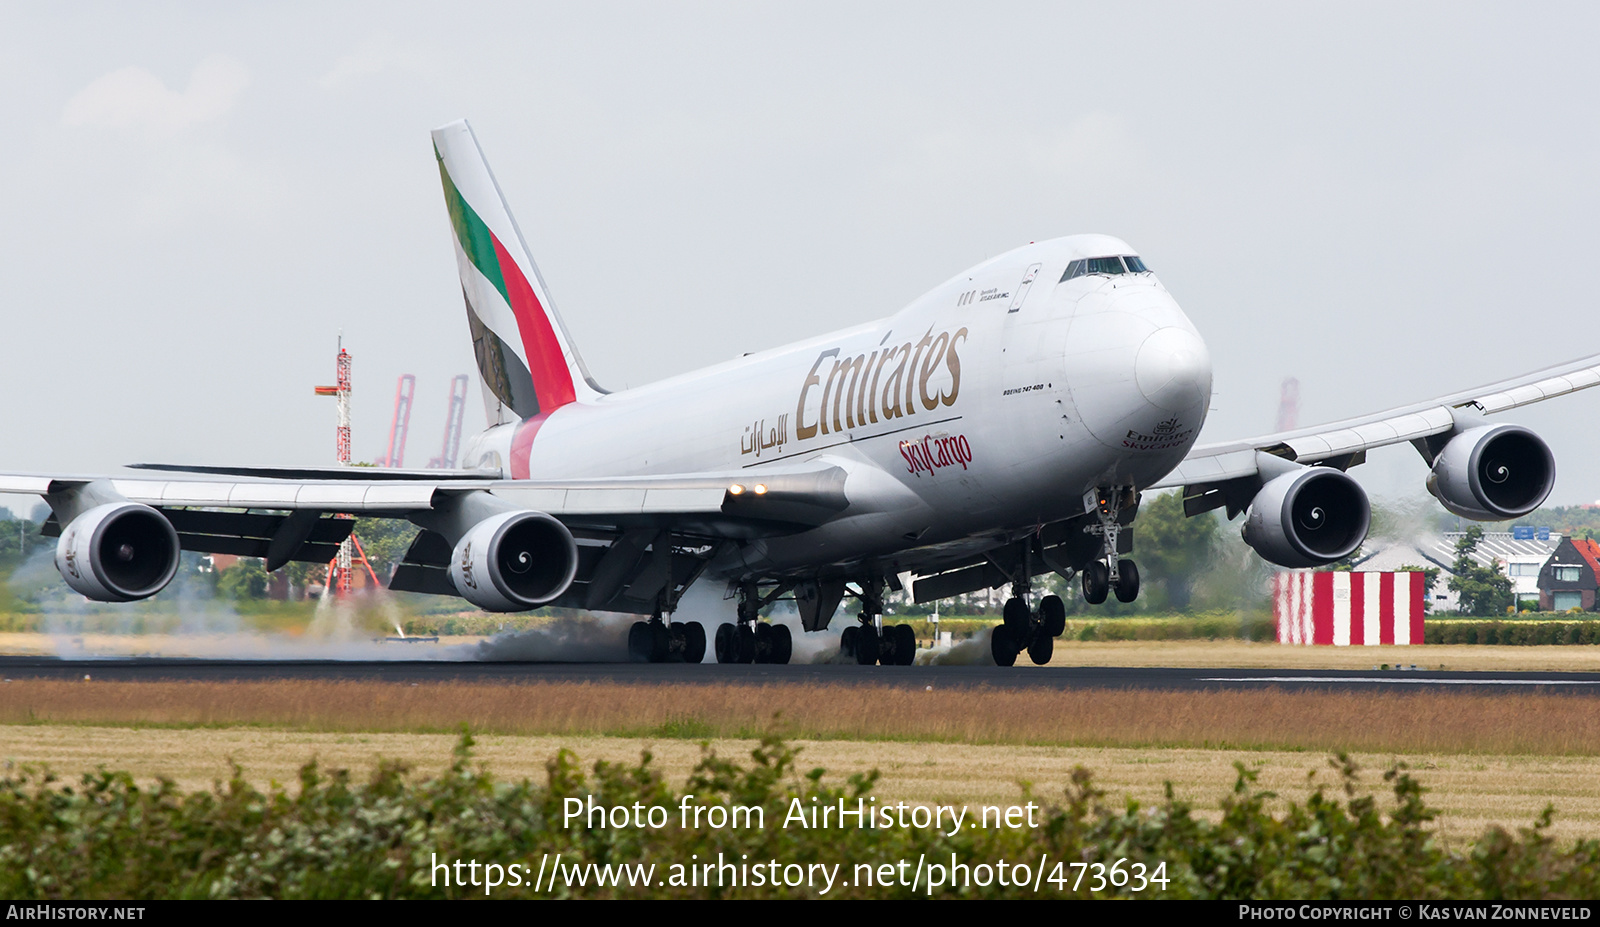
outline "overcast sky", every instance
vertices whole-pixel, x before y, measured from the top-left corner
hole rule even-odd
[[[1203,441],[1270,431],[1284,377],[1300,379],[1302,425],[1395,405],[1600,350],[1592,265],[1600,243],[1600,57],[1593,52],[1600,12],[1594,5],[740,3],[736,4],[4,4],[0,16],[0,469],[95,472],[133,461],[288,464],[332,461],[334,406],[311,388],[331,381],[339,332],[355,356],[355,455],[369,460],[383,453],[397,375],[418,376],[408,465],[438,454],[449,376],[474,371],[429,128],[470,118],[566,322],[600,384],[618,389],[887,314],[963,268],[1028,241],[1082,232],[1117,234],[1140,251],[1209,341],[1217,393]],[[1600,499],[1600,389],[1506,416],[1543,432],[1561,464],[1553,505]],[[1421,497],[1425,467],[1410,448],[1393,448],[1354,471],[1376,496]],[[484,425],[474,378],[466,425]]]

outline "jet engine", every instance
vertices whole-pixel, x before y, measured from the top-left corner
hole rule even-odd
[[[460,595],[479,607],[491,611],[522,611],[550,602],[567,590],[574,578],[578,564],[577,546],[569,530],[560,522],[547,514],[531,511],[502,512],[483,519],[465,533],[454,547],[448,574]]]
[[[1427,484],[1428,490],[1452,513],[1475,520],[1490,521],[1520,517],[1536,509],[1553,489],[1555,474],[1554,457],[1547,444],[1535,433],[1521,426],[1505,424],[1467,429],[1452,437],[1436,457]]]
[[[55,566],[70,587],[90,599],[105,602],[124,602],[147,598],[161,591],[172,580],[178,568],[180,547],[178,535],[168,519],[151,506],[129,502],[111,502],[91,508],[74,518],[63,531],[55,553]]]
[[[1284,567],[1297,568],[1322,566],[1350,556],[1360,547],[1369,529],[1371,512],[1366,494],[1356,481],[1341,471],[1326,467],[1300,467],[1268,480],[1255,496],[1242,529],[1243,540],[1266,560]]]

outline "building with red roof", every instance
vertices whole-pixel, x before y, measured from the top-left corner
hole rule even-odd
[[[1542,568],[1538,580],[1541,610],[1562,612],[1577,608],[1586,611],[1594,611],[1596,604],[1596,590],[1600,583],[1600,542],[1590,539],[1565,538]]]

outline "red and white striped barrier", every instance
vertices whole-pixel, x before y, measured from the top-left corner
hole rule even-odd
[[[1421,572],[1326,572],[1283,572],[1274,577],[1274,612],[1279,643],[1336,646],[1423,643],[1425,602],[1425,574]]]

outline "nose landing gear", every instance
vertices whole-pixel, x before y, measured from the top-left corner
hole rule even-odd
[[[1088,604],[1097,605],[1105,601],[1109,593],[1114,592],[1118,602],[1129,603],[1135,601],[1139,593],[1140,581],[1137,566],[1131,559],[1119,558],[1119,539],[1122,528],[1118,515],[1125,504],[1137,505],[1138,496],[1132,487],[1104,487],[1085,495],[1086,506],[1091,507],[1097,518],[1095,523],[1085,527],[1084,532],[1101,537],[1103,551],[1100,559],[1086,564],[1081,573],[1083,597]]]

